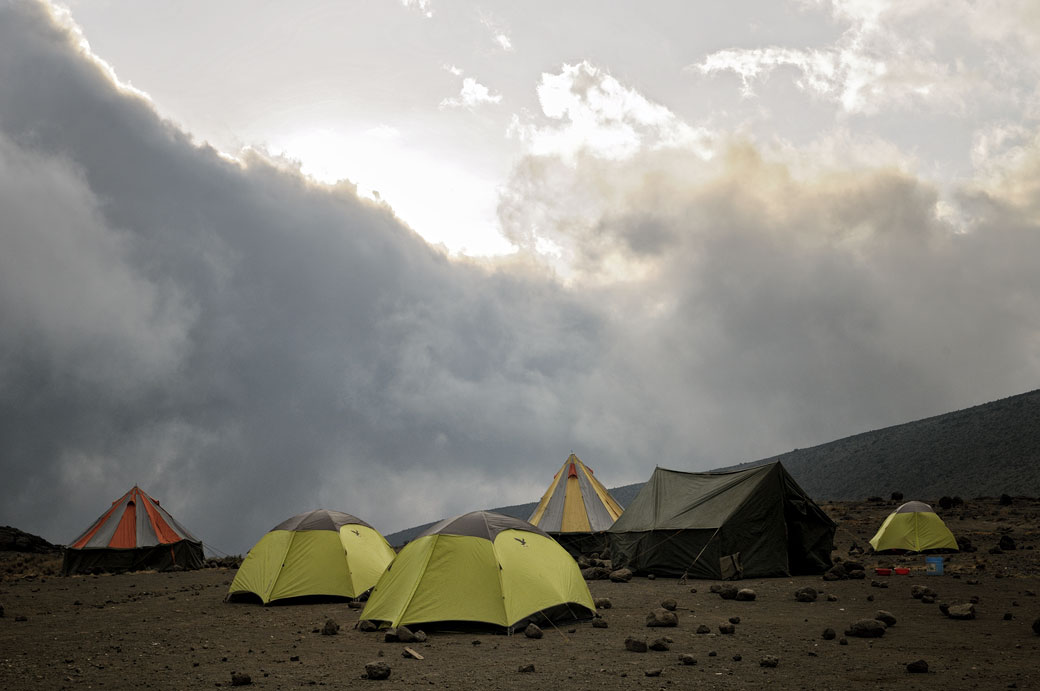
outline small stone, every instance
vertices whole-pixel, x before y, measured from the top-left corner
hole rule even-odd
[[[698,634],[709,634],[711,631],[710,627],[705,624],[701,624],[697,627],[696,632]]]
[[[897,621],[895,616],[890,612],[884,610],[880,610],[875,613],[874,619],[883,622],[886,626],[890,627],[895,625]]]
[[[581,570],[581,574],[585,580],[604,580],[608,579],[610,575],[610,571],[603,567],[595,567],[589,567]]]
[[[697,593],[697,589],[696,587],[692,587],[689,591],[690,593],[695,594]]]
[[[378,630],[378,626],[374,622],[370,620],[361,620],[358,624],[358,629],[363,632],[373,632]]]
[[[423,630],[419,630],[414,632],[414,636],[415,642],[423,643],[427,641],[427,635]]]
[[[834,640],[836,637],[836,631],[832,628],[825,628],[822,634],[822,638],[825,640]]]
[[[713,657],[717,656],[717,652],[715,651],[709,651],[708,654],[709,657]]]
[[[760,661],[760,666],[767,668],[774,668],[778,666],[779,662],[779,658],[775,656],[764,656]]]
[[[928,664],[924,659],[920,659],[906,665],[907,672],[912,673],[928,673]]]
[[[839,597],[833,594],[828,594],[825,599],[829,602],[837,602]]]
[[[959,620],[970,620],[975,618],[975,609],[973,604],[968,603],[948,607],[947,616],[952,619]]]
[[[679,654],[679,660],[680,664],[690,666],[697,664],[697,659],[692,655],[687,653]]]
[[[735,626],[731,623],[725,623],[719,624],[718,629],[721,634],[727,635],[735,633]]]
[[[391,673],[391,669],[387,663],[380,661],[376,661],[365,664],[365,670],[368,680],[383,680],[388,679]]]
[[[411,643],[417,640],[415,635],[407,626],[401,626],[396,629],[397,641],[403,643]]]
[[[518,673],[531,673],[535,672],[535,665],[532,663],[527,663],[529,664],[519,666]]]
[[[618,583],[626,583],[630,581],[634,575],[632,571],[626,568],[622,568],[609,572],[608,577],[610,581]]]
[[[15,622],[26,622],[27,620],[27,616],[23,615],[16,615],[14,619]]]
[[[327,619],[321,631],[321,635],[337,635],[341,626],[337,622],[332,619]]]
[[[866,599],[867,601],[872,602],[875,600],[875,596],[872,594],[871,594],[866,597]]]
[[[719,596],[723,599],[728,600],[736,599],[737,595],[739,591],[735,586],[729,585],[722,585],[718,591]]]
[[[661,676],[663,670],[660,668],[656,668],[652,669],[647,669],[644,673],[646,677],[657,677]]]
[[[529,623],[525,629],[524,634],[527,638],[536,639],[540,639],[544,636],[542,629],[533,623]]]
[[[1005,621],[1009,621],[1013,620],[1014,616],[1011,612],[1005,612],[1003,616],[1003,620]]]
[[[920,601],[924,604],[935,604],[935,597],[931,595],[923,595]]]
[[[669,641],[664,638],[657,638],[652,641],[648,646],[649,650],[660,651],[668,651],[670,648]]]
[[[676,614],[663,608],[658,608],[648,613],[646,619],[646,627],[673,627],[678,625],[678,618]]]
[[[397,629],[393,628],[388,628],[384,633],[384,642],[397,642],[399,641],[397,633]]]
[[[612,608],[612,601],[608,598],[596,598],[594,601],[594,605],[596,609],[608,609]]]
[[[734,617],[730,617],[728,621],[732,624],[736,625],[741,623],[741,619],[739,616],[732,616]]]
[[[676,600],[672,599],[666,599],[661,602],[661,607],[669,611],[675,611],[677,608],[677,604]]]
[[[756,593],[753,589],[749,588],[743,588],[738,590],[736,594],[735,599],[739,601],[754,601],[757,597]]]
[[[593,620],[592,624],[593,628],[608,628],[608,623],[605,619],[599,618]]]
[[[886,631],[886,627],[884,623],[875,619],[860,619],[852,624],[850,628],[845,632],[845,636],[850,636],[866,638],[875,638],[882,637]]]
[[[1040,635],[1040,618],[1037,618],[1032,624],[1032,630],[1033,630],[1035,634]]]
[[[742,661],[742,655],[739,654],[735,654],[731,657],[734,662],[738,662]]]
[[[648,648],[645,639],[639,639],[632,637],[626,638],[624,643],[625,649],[632,652],[643,653],[647,652]]]
[[[650,580],[655,580],[656,577],[655,574],[651,573],[647,575],[647,579]]]
[[[848,641],[846,637],[841,637],[838,642],[839,642],[839,645],[846,646],[848,645]]]
[[[243,673],[236,672],[232,672],[231,677],[231,686],[242,686],[251,684],[251,679],[250,675]]]
[[[796,600],[800,602],[815,602],[818,595],[816,589],[810,586],[806,586],[797,590],[796,590],[794,595]]]

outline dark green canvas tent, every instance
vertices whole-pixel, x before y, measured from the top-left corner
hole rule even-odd
[[[731,472],[691,473],[658,468],[608,533],[614,567],[665,576],[707,578],[768,577],[819,573],[831,566],[830,556],[836,524],[807,496],[779,462]]]

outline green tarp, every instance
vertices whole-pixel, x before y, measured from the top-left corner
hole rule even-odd
[[[613,566],[661,576],[707,578],[767,577],[820,573],[830,567],[835,523],[807,496],[779,462],[731,472],[693,473],[656,468],[654,474],[608,532]]]

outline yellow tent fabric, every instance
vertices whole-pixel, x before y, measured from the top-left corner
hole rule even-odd
[[[532,524],[551,534],[564,533],[589,533],[606,531],[621,514],[623,510],[589,468],[572,452],[560,469],[528,520]]]
[[[873,538],[869,541],[875,551],[879,552],[891,550],[913,552],[922,552],[930,550],[959,550],[958,546],[952,533],[929,505],[918,501],[913,501],[902,505],[887,517]]]
[[[440,522],[406,545],[375,586],[360,617],[392,626],[457,622],[477,623],[506,628],[520,627],[530,621],[556,621],[591,617],[595,611],[591,595],[575,561],[548,535],[523,520],[489,512],[477,511]]]
[[[355,598],[373,586],[396,555],[383,537],[368,524],[349,514],[334,511],[318,510],[287,519],[262,537],[246,556],[229,589],[228,599],[258,598],[265,604],[278,600],[306,596],[332,596]]]

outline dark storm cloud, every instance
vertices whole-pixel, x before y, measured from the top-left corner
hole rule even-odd
[[[60,542],[70,540],[134,482],[154,494],[188,527],[219,549],[239,552],[288,515],[319,507],[349,511],[387,532],[472,509],[535,499],[570,450],[577,451],[610,486],[647,478],[655,465],[706,470],[1035,388],[1038,374],[1038,233],[1035,210],[980,186],[966,200],[979,219],[969,233],[957,233],[935,216],[937,194],[928,184],[896,170],[834,170],[796,178],[782,161],[766,161],[749,143],[723,143],[712,161],[667,147],[619,160],[532,158],[520,164],[500,207],[502,219],[518,243],[549,237],[570,260],[563,281],[525,257],[488,266],[448,260],[397,220],[389,208],[360,199],[349,186],[322,188],[256,153],[231,162],[160,119],[147,100],[119,88],[66,30],[34,2],[0,3],[0,474],[0,520]],[[1028,190],[1035,167],[1010,172]]]

